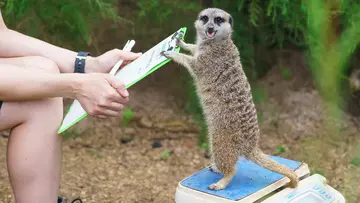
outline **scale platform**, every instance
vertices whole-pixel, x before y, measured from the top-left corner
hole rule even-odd
[[[281,193],[281,190],[288,189],[290,193],[294,191],[305,191],[307,192],[313,190],[314,186],[304,185],[300,180],[300,186],[295,190],[287,187],[287,184],[290,180],[283,175],[273,172],[245,159],[241,159],[236,163],[237,172],[228,186],[223,190],[216,191],[208,189],[209,185],[216,182],[221,179],[224,175],[212,172],[209,167],[203,169],[179,182],[175,196],[176,203],[253,203],[268,202],[269,197],[274,196],[273,199],[278,197],[277,194],[282,194],[281,199],[285,194]],[[268,156],[272,159],[294,170],[298,177],[302,180],[308,178],[310,174],[307,164],[300,162],[275,156]],[[299,203],[304,201],[290,201],[292,197],[296,199],[295,195],[291,195],[286,201],[275,201],[276,203],[289,202]],[[328,202],[334,202],[336,201],[313,201],[317,203]],[[314,184],[317,184],[317,188],[321,187],[319,181]],[[335,190],[330,191],[338,195]],[[306,203],[311,203],[309,201],[305,200]]]

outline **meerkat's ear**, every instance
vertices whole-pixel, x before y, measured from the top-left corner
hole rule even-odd
[[[233,28],[233,19],[231,15],[229,17],[229,23]]]

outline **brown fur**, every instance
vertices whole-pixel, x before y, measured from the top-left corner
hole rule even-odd
[[[199,14],[199,18],[195,23],[197,31],[197,41],[196,45],[186,43],[178,39],[178,45],[184,49],[191,52],[192,56],[174,52],[164,52],[163,55],[186,67],[195,79],[197,92],[199,96],[208,128],[208,134],[213,163],[212,171],[224,174],[224,177],[220,181],[209,186],[210,189],[220,190],[225,188],[229,183],[236,172],[235,165],[240,156],[244,156],[255,163],[273,171],[287,176],[291,180],[290,187],[296,187],[298,182],[297,175],[290,169],[272,160],[259,149],[258,144],[260,133],[258,124],[256,108],[253,102],[250,85],[242,68],[238,50],[231,38],[232,28],[232,20],[230,15],[223,10],[210,8],[204,10]],[[217,32],[214,38],[209,38],[206,33],[208,27],[213,27]],[[218,25],[212,20],[218,16],[224,17],[224,22]],[[205,14],[209,19],[207,23],[199,19]]]

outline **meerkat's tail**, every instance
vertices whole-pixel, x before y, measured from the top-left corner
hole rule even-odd
[[[299,181],[297,176],[295,172],[289,168],[283,165],[278,163],[270,158],[262,152],[259,148],[256,148],[246,157],[250,160],[257,164],[274,172],[284,175],[290,179],[290,181],[289,186],[293,188],[297,187]]]

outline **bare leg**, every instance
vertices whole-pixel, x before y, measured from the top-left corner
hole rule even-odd
[[[46,202],[56,202],[59,189],[60,177],[61,151],[61,137],[56,133],[62,119],[63,113],[62,98],[53,98],[53,99],[19,102],[5,102],[0,110],[0,130],[11,129],[8,145],[8,169],[11,183],[17,203],[25,203],[30,201],[35,203]],[[31,74],[36,74],[37,71],[48,71],[57,74],[59,71],[55,64],[49,60],[37,57],[25,57],[13,59],[0,59],[0,68],[11,68],[20,71],[25,71],[24,67],[7,65],[7,64],[30,65],[35,68],[26,67],[26,70],[31,70]]]

